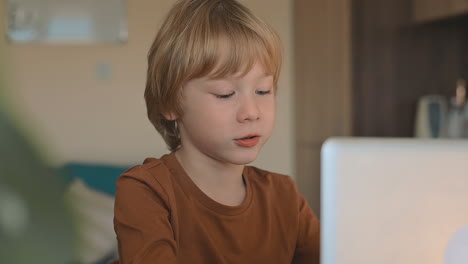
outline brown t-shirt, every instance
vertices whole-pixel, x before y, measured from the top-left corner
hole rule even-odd
[[[250,264],[279,264],[294,263],[319,264],[319,221],[297,189],[290,177],[246,166],[243,175],[246,186],[246,197],[242,204],[235,206],[226,206],[215,201],[202,192],[185,172],[173,152],[158,159],[147,158],[142,165],[134,167],[121,175],[117,183],[114,224],[119,246],[120,263],[125,264],[157,263],[172,264]]]

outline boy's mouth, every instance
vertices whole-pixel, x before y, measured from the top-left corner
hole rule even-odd
[[[252,139],[260,136],[256,135],[257,134],[250,134],[244,137],[235,139],[236,140],[245,140]]]
[[[236,139],[235,140],[235,141],[238,146],[248,148],[253,147],[258,144],[259,140],[259,135],[251,134],[250,134],[244,137]]]

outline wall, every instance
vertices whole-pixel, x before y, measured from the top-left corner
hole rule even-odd
[[[83,46],[63,45],[16,45],[4,44],[9,63],[7,68],[10,85],[10,103],[19,115],[27,119],[34,129],[40,145],[49,152],[52,162],[58,164],[67,161],[78,161],[101,162],[121,164],[135,164],[141,162],[146,155],[158,157],[167,151],[164,142],[147,119],[143,97],[146,73],[146,54],[163,17],[175,0],[128,0],[129,43],[121,45],[87,45]],[[285,60],[278,99],[278,115],[275,133],[254,165],[290,175],[294,174],[294,155],[292,93],[293,89],[291,48],[292,36],[292,2],[282,0],[243,0],[245,4],[274,27],[283,39],[285,48]],[[102,65],[110,67],[111,73],[110,78],[100,78],[96,72]],[[5,22],[4,17],[5,1],[0,1],[1,24]],[[5,25],[0,24],[0,35],[4,36]],[[1,61],[6,61],[3,54]]]

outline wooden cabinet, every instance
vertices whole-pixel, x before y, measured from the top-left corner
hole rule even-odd
[[[451,17],[463,14],[468,14],[468,0],[413,0],[413,17],[416,22],[427,22]]]
[[[448,19],[440,23],[428,23],[422,26],[412,23],[410,15],[413,6],[409,0],[354,0],[353,19],[353,55],[352,78],[353,136],[385,137],[410,137],[414,135],[414,125],[418,100],[423,96],[432,94],[444,96],[447,100],[454,95],[454,84],[458,78],[468,78],[468,15],[461,16],[456,19]]]

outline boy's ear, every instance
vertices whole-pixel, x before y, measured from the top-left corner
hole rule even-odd
[[[178,117],[174,112],[170,111],[172,112],[163,113],[163,117],[164,116],[166,120],[168,120],[172,121],[177,120]]]

